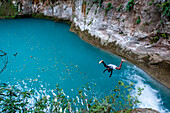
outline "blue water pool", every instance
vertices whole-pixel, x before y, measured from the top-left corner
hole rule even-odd
[[[118,81],[122,81],[126,83],[135,82],[135,88],[131,92],[132,95],[136,94],[137,87],[145,88],[143,92],[139,99],[142,103],[137,107],[142,107],[152,108],[157,110],[161,112],[169,112],[170,108],[170,90],[161,85],[157,82],[151,78],[143,71],[134,65],[128,62],[124,63],[121,70],[113,71],[113,74],[111,78],[109,78],[109,72],[102,73],[104,69],[103,65],[98,63],[102,58],[107,64],[112,63],[118,65],[120,64],[121,58],[117,56],[102,50],[91,45],[81,40],[78,36],[71,32],[69,32],[69,25],[62,23],[56,23],[52,21],[40,19],[19,19],[15,20],[0,20],[0,49],[6,52],[8,56],[8,61],[7,68],[0,75],[0,82],[6,82],[10,84],[16,84],[20,87],[27,89],[34,89],[38,92],[44,92],[50,95],[51,90],[55,89],[57,82],[60,86],[64,90],[65,94],[71,97],[75,97],[77,93],[77,88],[81,87],[87,83],[91,86],[94,91],[95,95],[101,96],[109,94],[112,88],[114,88]],[[3,60],[0,60],[0,68],[2,68],[4,64]],[[16,56],[13,54],[18,53]]]

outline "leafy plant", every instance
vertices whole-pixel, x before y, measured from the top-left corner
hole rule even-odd
[[[118,6],[117,11],[120,11],[123,7],[123,5],[119,5],[119,8]]]
[[[85,6],[86,2],[86,1],[84,1],[83,3]]]
[[[160,38],[162,37],[163,38],[168,39],[168,34],[164,33],[160,33],[158,29],[157,31],[157,35],[151,39],[150,43],[152,44],[153,43],[157,43]]]
[[[126,6],[126,11],[130,11],[134,9],[133,8],[135,4],[134,0],[129,0]]]
[[[28,103],[28,98],[30,98],[33,93],[33,90],[29,91],[30,92],[26,91],[22,91],[18,89],[14,86],[12,86],[5,84],[1,84],[0,87],[0,109],[1,109],[0,111],[3,112],[9,112],[24,111],[22,112],[26,111],[27,106],[29,102]]]
[[[113,8],[112,3],[108,3],[107,6],[107,8],[105,10],[105,16],[106,16],[108,11]]]
[[[126,21],[124,20],[126,19],[122,19],[122,22]]]
[[[95,16],[97,13],[97,8],[95,11]]]
[[[135,23],[136,24],[140,24],[141,20],[139,15],[138,18]]]
[[[164,33],[162,33],[161,36],[165,38],[167,38],[167,35]]]
[[[20,5],[20,10],[19,8],[20,12],[22,10],[22,6],[23,6],[21,1],[19,1],[18,0],[16,9],[18,10],[18,6]]]
[[[98,0],[94,0],[93,3],[94,5],[94,3],[98,3]]]
[[[95,98],[94,101],[93,105],[88,108],[90,108],[90,112],[102,112],[102,111],[106,112],[110,112],[125,111],[125,112],[131,110],[135,104],[141,103],[137,100],[137,96],[134,97],[128,94],[128,92],[132,90],[132,85],[134,84],[126,85],[121,81],[119,81],[117,87],[116,85],[114,90],[112,90],[113,92],[114,93],[110,95],[100,99]],[[139,88],[138,91],[138,96],[140,96],[143,89]],[[127,91],[125,90],[126,88],[127,90]]]
[[[112,3],[109,2],[107,5],[108,8],[112,6]]]
[[[155,0],[153,0],[149,2],[148,5],[151,6],[154,1]]]
[[[166,17],[170,20],[170,1],[169,0],[166,2],[164,2],[160,4],[156,4],[156,5],[158,9],[162,14],[162,15]]]
[[[87,26],[91,25],[93,21],[93,19],[91,19],[91,20],[88,24]]]
[[[160,37],[156,36],[152,39],[152,43],[156,43],[159,39],[159,38]]]
[[[101,7],[103,2],[103,0],[99,0],[99,7]]]
[[[61,88],[59,88],[59,84],[56,85],[56,89],[54,89],[55,93],[52,98],[50,97],[44,96],[40,96],[39,100],[35,98],[36,102],[31,105],[29,103],[29,99],[34,97],[34,93],[35,94],[33,90],[29,91],[22,91],[18,89],[14,86],[12,86],[5,84],[0,84],[0,112],[52,112],[60,112],[58,111],[65,112],[115,112],[120,111],[127,112],[140,102],[138,101],[137,96],[133,96],[129,95],[129,93],[133,88],[133,84],[127,85],[126,86],[123,82],[119,81],[117,86],[115,86],[115,87],[110,94],[102,98],[99,98],[95,96],[89,97],[86,93],[90,92],[91,88],[90,88],[88,83],[81,88],[78,89],[78,94],[76,98],[71,99],[66,96]],[[140,96],[143,89],[139,88],[138,89],[138,96]]]

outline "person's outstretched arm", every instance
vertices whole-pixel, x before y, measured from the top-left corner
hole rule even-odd
[[[111,69],[111,73],[109,77],[111,77],[113,69],[112,71]]]

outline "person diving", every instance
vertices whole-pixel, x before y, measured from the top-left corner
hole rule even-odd
[[[122,66],[122,63],[126,61],[123,59],[121,59],[121,62],[118,68],[117,66],[113,64],[108,64],[107,66],[103,60],[102,59],[99,63],[99,64],[102,63],[103,63],[104,67],[106,67],[106,69],[102,72],[104,73],[107,69],[109,73],[110,71],[111,73],[109,77],[111,77],[113,70],[113,69],[116,70],[120,70]]]

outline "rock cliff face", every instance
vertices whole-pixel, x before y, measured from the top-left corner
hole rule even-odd
[[[94,45],[116,54],[124,58],[133,63],[141,68],[149,74],[154,78],[169,88],[170,88],[170,38],[169,40],[170,32],[170,26],[169,17],[165,17],[165,15],[161,14],[157,8],[157,4],[161,4],[162,2],[166,2],[166,0],[163,1],[159,0],[149,1],[151,0],[135,0],[134,2],[130,2],[126,0],[69,0],[59,1],[53,2],[56,0],[42,0],[42,3],[38,0],[33,0],[31,4],[29,0],[22,0],[22,10],[19,12],[22,14],[43,14],[47,16],[52,16],[52,17],[71,21],[72,23],[70,30],[76,33],[84,40]]]

